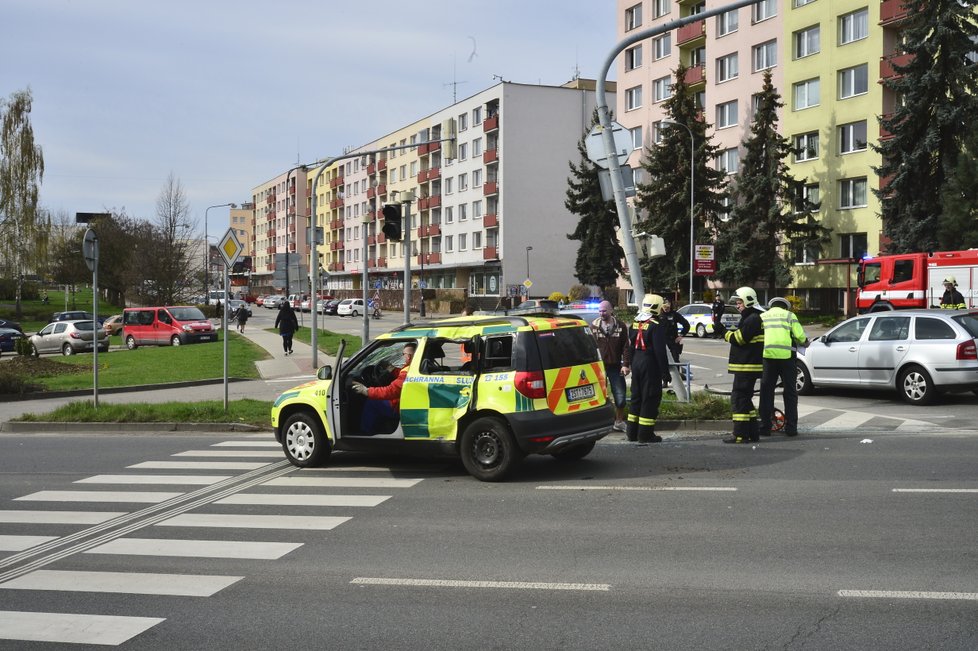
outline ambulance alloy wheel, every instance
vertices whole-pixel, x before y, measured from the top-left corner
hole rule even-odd
[[[555,459],[562,460],[578,460],[582,459],[590,453],[595,448],[595,441],[590,441],[590,442],[574,445],[555,453],[552,455]]]
[[[494,482],[502,480],[519,464],[523,456],[506,424],[494,417],[483,417],[472,422],[463,432],[459,445],[461,459],[467,471],[474,477],[482,481]]]
[[[314,467],[324,464],[330,455],[331,451],[329,442],[315,418],[307,412],[297,412],[290,415],[283,425],[283,449],[288,460],[297,467]]]

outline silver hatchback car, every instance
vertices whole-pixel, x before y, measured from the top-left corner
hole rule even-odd
[[[107,352],[109,347],[109,334],[101,327],[95,328],[93,320],[76,320],[72,321],[60,321],[48,324],[37,333],[30,337],[31,351],[34,356],[44,353],[55,353],[60,352],[66,356],[81,352],[92,351],[95,331],[98,335],[99,352]]]
[[[911,404],[923,405],[931,403],[943,392],[972,390],[978,392],[978,350],[975,345],[978,334],[978,312],[962,310],[929,310],[920,309],[871,313],[850,319],[840,324],[799,352],[797,359],[796,386],[800,394],[807,394],[820,387],[873,388],[895,389],[903,400]]]

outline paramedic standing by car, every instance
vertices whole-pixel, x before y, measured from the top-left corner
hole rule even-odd
[[[663,381],[669,377],[668,353],[666,343],[666,329],[658,320],[663,300],[661,296],[647,293],[643,299],[641,310],[631,328],[630,341],[632,349],[632,379],[626,439],[643,443],[655,443],[663,441],[654,431],[663,392]]]
[[[952,276],[947,276],[943,282],[945,289],[940,305],[941,309],[966,309],[966,306],[963,295],[956,289],[957,285],[956,279]]]
[[[728,361],[728,372],[734,375],[731,396],[733,434],[730,438],[722,439],[724,443],[746,443],[759,441],[759,426],[753,400],[755,385],[763,370],[764,333],[760,313],[756,308],[757,298],[755,291],[749,287],[741,287],[735,291],[731,299],[742,317],[736,330],[726,332],[725,340],[731,344]]]
[[[809,341],[796,315],[790,310],[791,306],[787,298],[775,297],[768,302],[768,310],[760,315],[763,327],[763,372],[761,382],[759,406],[761,435],[771,435],[775,388],[780,380],[783,387],[783,395],[785,419],[785,434],[790,437],[797,436],[798,410],[798,396],[796,386],[796,367],[795,350],[796,346],[807,346]]]
[[[613,428],[618,431],[626,432],[625,420],[626,388],[625,378],[630,371],[632,352],[629,336],[628,326],[614,315],[610,301],[602,301],[598,307],[599,317],[590,324],[590,328],[597,341],[598,347],[611,388],[616,414]]]

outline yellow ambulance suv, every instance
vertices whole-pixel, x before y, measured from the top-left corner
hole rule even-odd
[[[580,459],[590,453],[597,441],[609,433],[615,416],[608,398],[604,368],[588,325],[580,319],[544,314],[514,316],[463,316],[421,324],[407,324],[380,336],[346,361],[342,344],[333,367],[321,367],[316,380],[285,391],[276,400],[270,413],[275,435],[289,461],[299,467],[323,466],[333,450],[348,450],[448,454],[458,456],[470,474],[482,481],[502,481],[527,454],[545,454],[560,459]],[[369,390],[390,385],[400,381],[400,396],[391,396],[392,389]]]

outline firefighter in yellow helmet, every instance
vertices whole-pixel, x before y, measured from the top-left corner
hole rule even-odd
[[[957,283],[955,277],[951,276],[947,276],[943,282],[945,290],[941,300],[940,307],[943,309],[966,309],[966,306],[963,295],[957,289]]]
[[[731,394],[733,433],[731,437],[723,440],[724,443],[743,443],[760,441],[758,415],[753,402],[753,397],[755,386],[763,371],[764,336],[756,292],[751,287],[741,287],[732,294],[731,301],[742,315],[737,329],[726,333],[725,340],[731,344],[728,361],[728,372],[734,376]]]
[[[627,440],[642,443],[654,443],[662,440],[654,431],[662,396],[663,381],[669,377],[666,327],[658,319],[664,299],[656,294],[646,294],[639,312],[631,328],[630,339],[632,350],[632,367],[631,397],[626,432]]]

